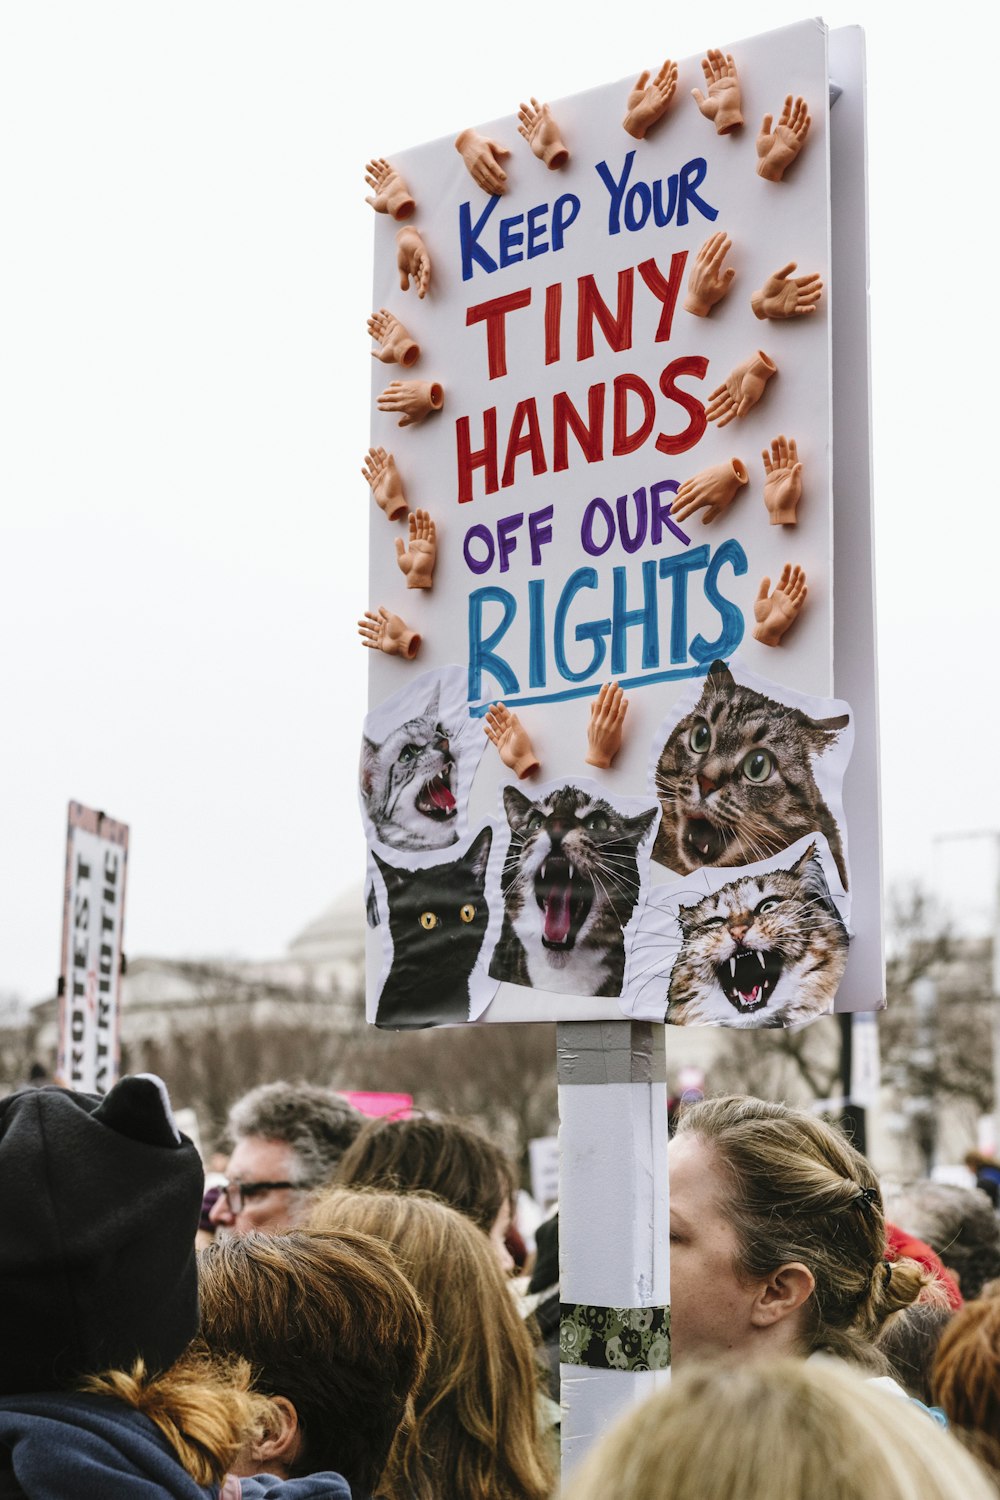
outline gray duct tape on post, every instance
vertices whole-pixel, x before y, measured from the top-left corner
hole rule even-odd
[[[663,1370],[670,1365],[670,1306],[638,1308],[603,1307],[594,1305],[561,1303],[560,1308],[560,1362],[566,1364],[625,1371]]]
[[[557,1025],[557,1081],[561,1085],[636,1083],[660,1083],[666,1080],[664,1041],[665,1026],[646,1022],[615,1021],[611,1022],[564,1022]]]

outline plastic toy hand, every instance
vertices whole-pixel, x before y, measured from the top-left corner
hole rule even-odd
[[[749,475],[745,467],[737,457],[729,461],[705,469],[681,485],[670,507],[671,518],[679,523],[699,509],[706,509],[702,521],[708,525],[728,508],[741,487],[747,484]]]
[[[797,262],[790,262],[768,278],[761,289],[751,294],[751,306],[758,319],[786,319],[814,312],[822,291],[823,285],[818,273],[792,279],[789,274],[797,268]]]
[[[770,454],[766,449],[761,452],[766,476],[764,494],[764,500],[772,525],[795,525],[797,520],[797,507],[802,491],[802,464],[798,459],[796,441],[782,435],[772,441]]]
[[[418,230],[412,227],[407,227],[397,233],[397,267],[399,271],[401,290],[407,291],[411,280],[417,291],[418,297],[422,299],[429,288],[431,277],[431,264],[430,257]]]
[[[733,267],[723,269],[723,263],[731,248],[731,239],[722,231],[717,231],[706,240],[697,253],[689,278],[687,294],[684,305],[686,310],[698,316],[707,316],[713,306],[726,295],[736,273]]]
[[[497,748],[502,762],[517,775],[519,779],[523,779],[539,769],[540,763],[535,753],[528,735],[517,716],[511,713],[503,703],[499,702],[489,707],[484,722],[484,730],[488,737]]]
[[[375,158],[368,162],[366,168],[366,184],[373,189],[374,195],[366,197],[366,201],[378,212],[388,214],[397,221],[408,219],[415,210],[415,202],[400,174],[383,158]]]
[[[510,155],[510,150],[494,140],[487,138],[470,128],[461,132],[454,142],[469,172],[478,186],[491,195],[501,195],[506,191],[507,175],[500,164],[500,159]]]
[[[677,65],[667,58],[650,85],[648,69],[642,72],[628,98],[628,111],[623,122],[624,130],[636,139],[643,139],[650,128],[659,121],[666,111],[675,93],[678,75]]]
[[[400,617],[386,610],[384,606],[379,606],[378,614],[366,610],[364,618],[358,622],[358,630],[365,647],[379,650],[389,655],[399,655],[411,661],[417,654],[421,643],[421,636],[410,629]]]
[[[706,411],[707,419],[717,422],[720,429],[736,418],[744,416],[760,399],[767,382],[776,372],[776,367],[763,351],[759,352],[736,367],[722,384],[711,394]]]
[[[564,166],[569,159],[569,152],[562,140],[547,103],[541,104],[532,96],[530,105],[520,104],[518,131],[528,143],[533,153],[551,170],[556,170]]]
[[[811,122],[805,102],[800,96],[793,99],[790,94],[786,99],[777,128],[772,130],[773,116],[769,114],[765,116],[756,143],[758,159],[757,171],[760,176],[772,181],[780,181],[786,169],[797,156],[805,141]]]
[[[444,391],[440,383],[425,381],[392,381],[377,398],[377,408],[382,411],[401,413],[398,425],[403,427],[421,422],[431,411],[441,410],[444,403]]]
[[[588,732],[588,753],[586,757],[587,764],[604,769],[608,769],[621,747],[624,721],[628,704],[622,689],[616,682],[603,684],[592,706]]]
[[[797,564],[794,568],[786,562],[774,593],[769,596],[770,579],[766,577],[762,580],[754,607],[756,623],[753,633],[755,639],[768,646],[777,646],[802,609],[807,596],[806,575]]]
[[[407,505],[402,482],[395,464],[394,457],[382,447],[371,447],[368,452],[361,472],[368,482],[376,502],[390,520],[394,520],[406,511]]]
[[[723,135],[743,125],[740,85],[732,54],[724,56],[719,49],[710,49],[701,64],[708,89],[707,97],[698,89],[693,89],[692,93],[703,115],[714,122],[717,133]]]
[[[436,531],[435,524],[426,511],[419,509],[409,515],[409,549],[401,538],[397,537],[395,542],[398,564],[406,579],[408,588],[431,589],[433,582],[433,575],[436,559]]]
[[[416,362],[420,355],[420,348],[404,326],[391,312],[384,308],[371,315],[368,321],[368,331],[371,337],[377,340],[380,347],[372,351],[372,356],[384,363],[397,363],[408,368]]]

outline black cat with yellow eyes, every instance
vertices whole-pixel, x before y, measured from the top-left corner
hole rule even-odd
[[[454,861],[411,871],[390,866],[373,851],[373,857],[384,880],[388,902],[388,922],[393,948],[392,963],[379,997],[375,1023],[382,1028],[409,1029],[469,1020],[470,1005],[469,982],[489,925],[489,913],[484,892],[492,829],[487,826],[475,837],[465,854]]]

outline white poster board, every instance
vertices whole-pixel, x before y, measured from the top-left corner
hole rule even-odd
[[[473,182],[452,138],[392,154],[417,207],[404,227],[381,213],[375,219],[373,313],[383,308],[402,321],[421,350],[412,367],[372,362],[372,447],[392,453],[410,509],[434,518],[438,553],[432,590],[408,588],[396,552],[407,550],[406,512],[393,521],[371,501],[369,610],[398,614],[421,639],[416,661],[372,649],[361,799],[371,852],[368,1017],[388,1026],[483,1020],[616,1019],[645,903],[668,885],[674,906],[701,901],[704,881],[686,899],[683,882],[708,867],[755,868],[815,829],[840,881],[838,914],[867,930],[869,961],[864,976],[848,965],[876,1007],[882,996],[877,913],[851,911],[846,823],[828,824],[831,797],[841,816],[849,740],[866,748],[854,781],[877,785],[874,693],[862,705],[865,733],[857,733],[850,703],[838,703],[833,656],[836,602],[858,585],[870,601],[870,516],[853,530],[852,574],[834,582],[833,314],[838,306],[831,247],[830,82],[826,27],[814,20],[732,45],[741,84],[743,127],[719,136],[690,96],[704,82],[700,56],[680,61],[678,89],[663,119],[635,140],[621,127],[633,78],[550,104],[570,160],[558,171],[547,170],[518,133],[516,113],[476,128],[505,147],[506,192],[491,197]],[[672,756],[692,734],[699,714],[715,733],[718,702],[708,691],[725,681],[725,714],[744,728],[729,736],[729,793],[704,768],[668,764],[666,724],[674,723]],[[765,180],[757,171],[757,137],[764,115],[777,121],[787,96],[803,97],[812,119],[806,143],[780,182]],[[777,647],[753,638],[757,599],[763,578],[774,586],[787,562],[801,567],[808,580],[807,604]],[[766,503],[763,453],[780,436],[795,437],[804,477],[794,525],[773,524]],[[681,485],[738,458],[748,476],[728,508],[709,523],[695,510],[681,522],[669,513]],[[824,292],[812,314],[758,318],[750,297],[793,260],[799,274],[819,274]],[[590,713],[602,684],[617,681],[629,697],[624,742],[611,767],[587,765]],[[726,424],[708,418],[713,395],[734,369],[762,352],[776,369],[756,405]],[[484,737],[483,720],[492,702],[517,713],[541,766],[532,778],[519,781]],[[684,307],[699,250],[722,231],[736,277],[706,317]],[[768,780],[781,782],[780,765],[797,761],[789,813],[780,784],[764,805],[738,799],[739,734],[768,749]],[[392,380],[439,383],[444,405],[419,422],[400,426],[378,400]],[[426,297],[402,291],[396,236],[408,225],[418,229],[433,265]],[[852,855],[878,871],[878,823],[851,828]],[[765,720],[782,722],[798,743],[749,738]],[[729,795],[729,813],[703,816],[689,798]],[[866,353],[863,299],[846,310]],[[863,130],[851,163],[864,201]],[[864,622],[856,649],[873,660],[872,622]],[[867,425],[854,431],[856,463],[867,460]],[[808,728],[795,728],[794,715],[813,704]],[[759,1024],[787,1024],[764,1006]],[[680,775],[688,791],[663,790]]]
[[[64,1086],[84,1092],[105,1093],[117,1079],[119,1068],[119,1015],[125,894],[129,828],[102,813],[71,801],[68,815],[62,947],[59,989],[60,998],[57,1077]]]

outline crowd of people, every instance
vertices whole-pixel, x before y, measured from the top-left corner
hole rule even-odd
[[[558,1215],[539,1225],[529,1259],[515,1222],[518,1173],[499,1146],[465,1122],[427,1115],[369,1120],[325,1088],[277,1082],[251,1091],[231,1109],[226,1179],[206,1194],[200,1155],[178,1129],[162,1082],[141,1075],[122,1079],[102,1099],[57,1087],[26,1088],[0,1100],[0,1282],[4,1295],[0,1368],[0,1500],[321,1500],[547,1500],[559,1490]],[[886,1195],[869,1162],[837,1131],[806,1112],[743,1096],[695,1102],[680,1114],[670,1146],[671,1379],[652,1399],[633,1408],[564,1480],[565,1500],[815,1500],[982,1500],[1000,1494],[1000,1219],[984,1191],[926,1183]]]

